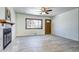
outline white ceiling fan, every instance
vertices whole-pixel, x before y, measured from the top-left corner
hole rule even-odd
[[[46,14],[50,14],[48,13],[52,11],[53,10],[47,7],[41,7],[40,11],[41,9],[40,14],[44,14],[42,13]]]

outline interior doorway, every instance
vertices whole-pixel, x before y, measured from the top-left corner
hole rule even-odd
[[[45,34],[51,34],[51,19],[45,19]]]

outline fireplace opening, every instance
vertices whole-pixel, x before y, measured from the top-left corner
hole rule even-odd
[[[3,49],[4,49],[11,43],[12,39],[12,35],[11,28],[4,28],[3,31]]]

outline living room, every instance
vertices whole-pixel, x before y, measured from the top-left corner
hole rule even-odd
[[[3,52],[74,52],[79,51],[79,38],[78,34],[79,30],[78,31],[79,27],[79,22],[78,24],[79,18],[78,20],[79,14],[78,16],[79,12],[79,8],[77,7],[0,7],[0,51]],[[3,35],[5,27],[6,28],[10,28],[11,30],[10,37],[11,41],[6,44],[5,43],[6,38],[4,39],[5,36],[9,39],[9,35]]]

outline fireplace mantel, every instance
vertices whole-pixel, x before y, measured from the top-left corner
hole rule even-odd
[[[2,25],[7,24],[13,25],[15,24],[9,21],[7,21],[4,19],[0,19],[0,22]]]

